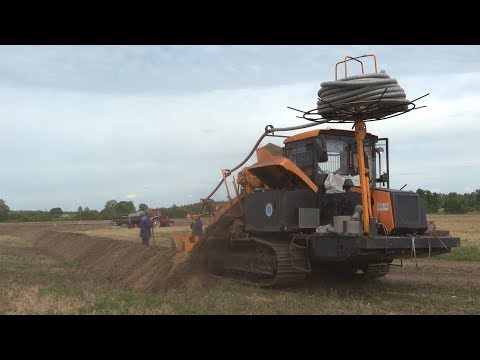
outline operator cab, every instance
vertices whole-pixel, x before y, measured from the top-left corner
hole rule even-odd
[[[319,188],[325,191],[333,184],[340,184],[340,189],[346,179],[351,179],[354,185],[359,185],[359,167],[357,145],[354,131],[335,129],[323,129],[310,131],[295,135],[285,139],[284,156],[296,164]],[[364,140],[365,165],[369,170],[369,175],[374,187],[388,186],[388,139],[380,139],[374,135],[367,133]],[[385,173],[381,174],[382,162]]]

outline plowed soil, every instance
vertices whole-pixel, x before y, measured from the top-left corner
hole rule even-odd
[[[103,237],[90,236],[82,233],[66,232],[65,224],[61,231],[52,229],[52,225],[14,225],[12,226],[2,226],[3,234],[23,239],[45,254],[62,257],[115,282],[120,286],[138,291],[155,291],[172,287],[183,287],[191,284],[204,285],[210,281],[211,277],[198,265],[190,259],[190,253],[176,253],[167,247],[159,246],[145,247],[139,243],[135,243]],[[75,226],[71,225],[71,230],[75,231]]]
[[[64,224],[54,227],[48,224],[3,224],[0,228],[3,234],[23,239],[29,244],[45,254],[62,257],[115,282],[120,286],[139,291],[156,291],[161,289],[207,285],[214,281],[220,281],[217,277],[210,276],[205,269],[191,259],[189,253],[176,253],[165,246],[155,246],[145,247],[138,242],[114,239],[110,237],[92,236],[78,231],[77,224]],[[456,261],[446,261],[418,259],[418,266],[410,260],[403,260],[403,266],[394,266],[383,281],[420,283],[424,284],[449,283],[454,285],[480,289],[480,262]],[[89,229],[106,229],[108,224],[99,222],[89,225]],[[395,260],[395,264],[399,265],[401,261]]]

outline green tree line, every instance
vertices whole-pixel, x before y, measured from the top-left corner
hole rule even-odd
[[[442,209],[446,213],[460,214],[480,210],[480,189],[476,189],[475,192],[460,194],[453,192],[447,194],[437,193],[422,189],[417,189],[416,193],[423,199],[426,211],[429,213],[437,213]]]
[[[11,210],[4,200],[0,198],[0,222],[28,222],[74,220],[111,220],[118,217],[122,217],[139,210],[145,210],[150,207],[142,202],[137,209],[132,201],[121,201],[111,200],[107,201],[103,209],[99,211],[94,209],[85,208],[79,207],[77,211],[71,212],[65,212],[60,207],[56,207],[49,210],[23,210],[15,211]],[[476,189],[474,192],[461,194],[453,192],[447,194],[432,192],[429,190],[417,189],[416,193],[423,199],[425,209],[427,213],[436,213],[442,210],[446,213],[453,213],[457,214],[466,213],[472,211],[480,211],[480,189]],[[201,210],[201,203],[195,203],[178,206],[174,204],[170,207],[164,207],[160,208],[162,215],[166,215],[172,218],[183,218],[189,213],[199,213]],[[222,206],[225,202],[216,202]]]
[[[52,221],[93,220],[111,220],[119,217],[123,217],[140,210],[144,211],[150,207],[146,204],[140,204],[137,209],[132,201],[122,201],[110,200],[106,202],[104,208],[100,211],[86,207],[84,208],[80,206],[77,210],[72,212],[63,211],[60,207],[56,207],[49,210],[23,210],[15,211],[11,210],[3,199],[0,199],[0,222],[29,222]],[[173,206],[160,208],[161,214],[169,216],[171,218],[184,218],[189,213],[199,213],[201,209],[201,203],[196,203],[179,206],[174,204]],[[223,204],[226,202],[218,202],[218,204]]]

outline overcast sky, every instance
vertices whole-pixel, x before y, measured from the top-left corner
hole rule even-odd
[[[480,140],[480,46],[218,46],[170,46],[0,46],[0,141],[2,172],[0,183],[0,196],[12,210],[42,210],[60,207],[65,211],[75,211],[79,206],[102,210],[109,199],[133,201],[136,207],[143,202],[151,207],[189,204],[207,196],[220,180],[222,168],[231,168],[243,160],[268,124],[279,127],[304,124],[288,106],[308,110],[315,107],[321,82],[334,80],[336,63],[348,55],[376,54],[379,71],[383,69],[403,87],[409,100],[431,93],[417,103],[426,107],[385,121],[367,123],[368,131],[390,140],[390,169],[391,187],[415,191],[418,187],[438,192],[470,192],[480,188],[480,157],[477,152]],[[281,138],[268,138],[261,145],[271,142],[281,145]],[[215,199],[226,198],[223,188],[216,193]],[[373,72],[372,62],[366,61],[366,72]],[[349,130],[349,125],[331,126]]]

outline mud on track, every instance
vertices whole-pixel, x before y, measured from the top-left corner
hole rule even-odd
[[[39,227],[27,226],[17,226],[1,227],[4,234],[24,239],[43,252],[49,255],[60,256],[67,260],[78,264],[116,283],[122,287],[138,291],[156,291],[172,287],[181,287],[193,285],[204,285],[212,279],[196,264],[192,261],[187,253],[177,253],[168,248],[159,246],[149,247],[127,241],[114,240],[109,238],[90,236],[83,234],[52,230],[51,226]]]

